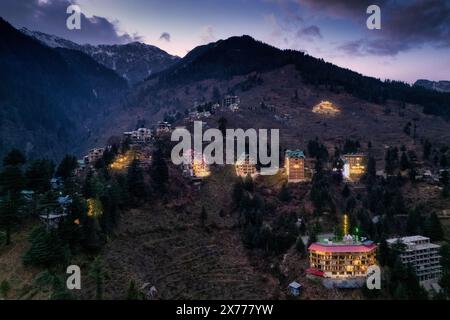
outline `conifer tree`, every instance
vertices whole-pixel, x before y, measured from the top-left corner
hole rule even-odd
[[[103,300],[104,289],[106,274],[105,265],[103,259],[99,256],[97,256],[92,263],[90,267],[89,274],[89,275],[93,280],[95,282],[96,290],[95,299],[99,300]]]
[[[201,214],[200,215],[201,225],[204,226],[205,226],[206,220],[207,222],[208,215],[204,206],[202,206]]]

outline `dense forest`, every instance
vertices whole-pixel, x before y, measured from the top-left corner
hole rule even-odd
[[[1,84],[0,89],[0,157],[11,146],[19,147],[30,155],[37,157],[43,154],[56,159],[66,152],[70,152],[79,139],[81,127],[85,125],[86,118],[92,118],[103,110],[105,106],[110,105],[126,92],[127,86],[126,81],[112,71],[98,64],[88,56],[80,52],[66,49],[53,49],[46,46],[34,39],[23,34],[4,21],[0,19],[0,80]]]

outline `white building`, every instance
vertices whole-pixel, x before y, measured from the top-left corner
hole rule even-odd
[[[231,107],[229,106],[234,105],[239,106],[240,102],[240,100],[238,96],[234,96],[228,95],[224,97],[223,102],[223,106],[226,107]]]
[[[93,148],[95,149],[91,149],[88,154],[84,157],[84,162],[86,165],[95,163],[98,160],[102,157],[105,149],[103,148]]]
[[[438,283],[442,273],[442,268],[440,264],[440,257],[439,252],[440,246],[436,244],[431,243],[429,238],[423,236],[417,235],[415,236],[411,236],[399,238],[388,239],[387,242],[390,247],[400,242],[405,245],[405,250],[400,255],[401,262],[406,265],[409,264],[413,266],[419,281],[425,288],[431,283]]]
[[[129,138],[130,138],[131,143],[136,144],[141,144],[148,143],[151,141],[152,135],[151,129],[145,128],[140,128],[134,131],[124,132],[124,137]]]

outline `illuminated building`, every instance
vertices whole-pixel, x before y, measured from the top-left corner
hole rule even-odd
[[[151,130],[152,129],[144,128],[140,128],[138,129],[133,131],[125,132],[123,134],[125,138],[129,138],[131,143],[134,144],[143,144],[151,142],[152,135]]]
[[[184,154],[184,160],[183,171],[192,178],[202,178],[206,177],[210,175],[209,167],[207,163],[203,154],[195,152],[196,151],[189,149]]]
[[[249,174],[252,178],[253,177],[257,175],[256,162],[255,160],[250,158],[248,154],[243,154],[236,162],[235,167],[236,170],[236,174],[241,177],[245,177]]]
[[[440,247],[439,245],[431,243],[430,238],[418,235],[414,236],[411,236],[400,238],[387,239],[388,245],[392,248],[399,244],[404,249],[400,249],[399,255],[401,262],[405,265],[409,264],[413,267],[418,279],[420,283],[426,287],[429,284],[438,282],[442,274],[442,268],[440,261],[441,256],[439,255]]]
[[[303,151],[299,150],[287,150],[285,154],[285,168],[288,179],[288,182],[292,182],[294,183],[308,180],[305,174],[305,156]]]
[[[346,154],[342,156],[344,164],[343,169],[343,176],[346,180],[353,181],[358,181],[361,177],[366,171],[366,156],[363,154]]]
[[[104,152],[104,148],[93,148],[95,149],[91,149],[88,154],[84,157],[84,162],[86,165],[91,164],[93,164],[102,157]]]
[[[331,102],[329,101],[321,101],[321,102],[313,107],[312,112],[315,113],[323,115],[331,116],[335,116],[339,114],[341,111],[338,107]]]
[[[340,279],[360,277],[365,277],[367,269],[372,265],[376,264],[376,252],[377,246],[371,241],[360,242],[351,240],[339,242],[326,241],[314,243],[308,248],[309,252],[309,257],[310,267],[307,271],[308,274],[329,278]]]

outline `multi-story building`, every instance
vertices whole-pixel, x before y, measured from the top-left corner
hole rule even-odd
[[[203,154],[196,152],[193,150],[187,150],[184,154],[183,173],[193,178],[203,178],[209,176],[210,172],[209,167]]]
[[[327,278],[340,279],[361,277],[365,277],[368,267],[376,264],[376,252],[377,246],[371,241],[360,242],[352,240],[349,241],[335,242],[325,240],[322,242],[317,242],[310,245],[309,249],[309,255],[310,267],[306,273]]]
[[[240,102],[240,100],[238,96],[234,96],[228,95],[224,97],[223,102],[223,106],[226,107],[231,107],[229,106],[235,105],[239,106]]]
[[[439,254],[440,246],[436,244],[431,243],[429,238],[419,235],[411,236],[400,238],[387,239],[388,244],[392,249],[396,244],[400,244],[399,248],[400,252],[399,256],[403,264],[413,266],[419,281],[422,285],[428,282],[438,282],[442,273],[442,268],[440,262],[441,257]]]
[[[288,179],[288,182],[292,182],[294,183],[303,181],[307,180],[305,173],[305,156],[303,151],[299,150],[287,150],[285,154],[285,168]]]
[[[353,181],[358,181],[366,171],[366,156],[360,153],[356,154],[346,154],[342,156],[344,164],[343,169],[343,175],[346,180]]]
[[[134,144],[143,144],[148,143],[151,141],[152,135],[151,129],[145,128],[140,128],[134,131],[124,132],[124,136],[125,138],[129,138],[131,143]]]
[[[256,161],[253,159],[247,154],[242,154],[236,162],[235,166],[236,170],[236,174],[241,177],[245,177],[249,174],[252,178],[253,177],[257,175]]]
[[[93,164],[102,157],[104,152],[104,148],[93,148],[95,149],[91,149],[88,154],[84,157],[84,162],[86,165]]]

